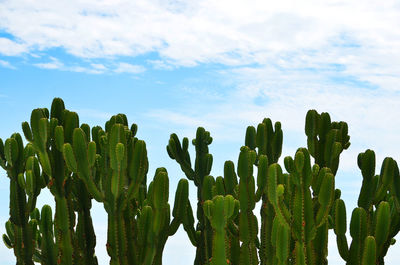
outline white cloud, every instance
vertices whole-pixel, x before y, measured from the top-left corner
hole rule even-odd
[[[70,54],[80,57],[114,59],[118,56],[136,56],[151,52],[158,53],[159,58],[146,61],[157,69],[169,69],[178,66],[192,66],[202,63],[214,62],[234,66],[241,66],[253,64],[264,66],[286,67],[287,63],[291,64],[292,69],[309,66],[318,69],[331,65],[340,65],[343,69],[331,69],[332,72],[340,71],[364,81],[390,89],[397,89],[400,71],[400,5],[394,0],[385,1],[385,5],[372,1],[319,1],[313,0],[303,1],[299,4],[289,0],[272,3],[259,0],[245,1],[222,0],[217,2],[209,0],[203,1],[130,1],[126,0],[114,1],[59,1],[55,3],[48,1],[35,2],[24,0],[7,0],[2,2],[0,28],[13,35],[18,42],[0,37],[0,53],[7,55],[16,55],[28,52],[42,52],[52,48],[63,48]],[[143,67],[135,66],[131,67],[123,62],[114,71],[137,73],[143,71]],[[94,66],[87,71],[93,73],[103,73],[106,69],[99,69]],[[79,67],[71,70],[84,71]],[[54,64],[41,66],[56,67]]]
[[[23,44],[19,43],[16,42],[6,38],[0,37],[0,54],[7,56],[12,56],[19,55],[27,51],[27,46]],[[1,27],[1,21],[0,23],[0,29]],[[0,13],[1,15],[1,10]]]
[[[16,69],[10,62],[2,60],[0,60],[0,66],[6,68],[12,69]]]
[[[169,63],[164,60],[149,60],[146,62],[150,64],[156,69],[169,70],[173,70],[174,68],[172,64],[173,63]]]
[[[64,68],[64,64],[57,59],[58,58],[50,57],[50,62],[43,63],[39,63],[33,64],[37,67],[44,69],[62,69]]]
[[[341,36],[351,36],[351,42],[367,47],[385,48],[388,53],[397,53],[400,38],[398,17],[400,8],[395,1],[386,1],[384,6],[373,1],[302,1],[300,5],[289,0],[273,3],[262,1],[166,1],[153,0],[149,1],[59,1],[55,3],[47,1],[36,2],[8,0],[2,3],[0,26],[15,36],[30,49],[44,49],[54,47],[63,47],[71,54],[84,57],[106,57],[118,55],[135,55],[153,51],[159,52],[163,57],[184,65],[192,65],[197,63],[214,61],[230,64],[241,64],[245,62],[265,62],[267,54],[309,49],[328,48]]]
[[[129,73],[136,74],[144,72],[146,70],[143,66],[139,65],[135,65],[127,63],[120,62],[122,63],[117,64],[119,65],[114,69],[114,72],[119,73]]]
[[[287,148],[294,150],[298,147],[306,145],[306,138],[304,134],[304,123],[307,110],[314,109],[320,112],[327,112],[331,114],[332,120],[343,120],[349,124],[349,132],[352,144],[341,164],[341,170],[353,172],[357,171],[356,156],[367,148],[376,149],[379,167],[384,156],[400,157],[400,153],[395,143],[399,141],[398,132],[400,128],[400,124],[395,122],[400,112],[400,95],[397,91],[371,88],[363,83],[350,84],[345,80],[353,77],[342,73],[334,83],[331,79],[336,76],[329,69],[321,72],[293,69],[289,67],[279,70],[275,67],[240,67],[222,73],[226,80],[230,80],[232,84],[231,91],[215,102],[210,101],[207,95],[196,94],[197,100],[201,101],[207,99],[207,104],[198,105],[191,102],[174,111],[163,109],[151,111],[150,116],[170,125],[174,124],[178,127],[189,127],[193,129],[197,126],[204,126],[211,131],[215,138],[221,141],[242,141],[247,125],[257,125],[265,117],[269,117],[274,121],[281,121],[284,132],[284,139],[290,139],[290,143],[284,142]],[[184,86],[181,91],[185,93],[188,89]]]
[[[83,73],[94,74],[101,74],[107,71],[107,67],[106,67],[102,64],[98,64],[92,63],[88,66],[84,67],[85,66],[75,65],[67,65],[62,62],[57,58],[53,57],[49,57],[50,61],[49,62],[35,63],[34,66],[44,69],[55,70],[67,71]]]
[[[107,70],[106,66],[105,66],[102,64],[98,64],[92,63],[91,66],[95,69],[100,70],[98,71],[103,71]]]

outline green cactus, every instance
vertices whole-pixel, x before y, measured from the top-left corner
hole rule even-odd
[[[196,229],[193,227],[194,221],[192,216],[190,203],[187,208],[187,213],[188,217],[183,221],[183,225],[188,234],[191,241],[196,247],[196,256],[194,264],[199,265],[208,264],[211,257],[212,247],[212,228],[209,221],[204,214],[203,203],[207,200],[212,199],[212,185],[214,184],[207,181],[207,177],[211,170],[213,158],[211,154],[209,154],[208,145],[210,145],[212,141],[210,133],[203,128],[199,127],[196,133],[196,137],[192,142],[195,147],[196,153],[194,168],[192,168],[190,156],[188,150],[188,138],[183,138],[182,145],[176,134],[172,134],[167,147],[167,151],[171,159],[174,159],[178,163],[188,179],[193,181],[197,188],[197,196],[198,200],[197,209],[197,217],[198,223]]]
[[[310,155],[314,157],[316,164],[320,166],[320,168],[329,168],[334,177],[338,169],[340,154],[350,146],[347,123],[342,121],[338,122],[331,122],[330,114],[326,113],[319,114],[316,110],[309,110],[306,115],[305,130],[307,137],[307,144]],[[329,226],[326,222],[325,224],[317,228],[315,240],[318,242],[314,242],[317,263],[323,264],[327,264],[327,255],[328,233]],[[314,182],[313,187],[319,184]],[[329,215],[333,215],[332,211]]]
[[[196,153],[195,162],[192,166],[188,149],[190,141],[185,137],[181,142],[175,134],[171,135],[167,148],[168,155],[178,162],[187,179],[179,180],[172,211],[169,204],[169,180],[166,168],[157,168],[154,177],[147,186],[148,161],[146,143],[136,137],[137,125],[128,126],[127,117],[123,114],[112,116],[103,129],[98,126],[91,128],[86,124],[80,124],[77,113],[66,110],[62,99],[55,98],[50,111],[44,108],[32,110],[30,122],[22,123],[22,130],[29,143],[24,148],[20,134],[14,134],[4,142],[0,139],[0,166],[5,169],[10,180],[10,217],[5,226],[4,244],[13,250],[18,264],[32,265],[36,262],[46,265],[67,264],[75,265],[98,264],[95,254],[96,238],[90,213],[93,198],[102,204],[108,215],[107,250],[111,265],[161,265],[165,245],[169,236],[175,235],[181,223],[196,251],[195,265],[296,264],[327,264],[328,230],[333,227],[340,256],[350,265],[365,264],[384,264],[384,258],[400,229],[400,176],[397,162],[390,157],[384,158],[379,175],[375,175],[375,154],[371,149],[359,154],[357,162],[363,178],[357,208],[353,210],[350,223],[351,242],[347,242],[346,207],[339,190],[335,188],[335,175],[338,169],[340,154],[350,146],[347,124],[343,122],[331,122],[329,114],[311,110],[307,113],[305,128],[308,149],[299,148],[293,157],[285,157],[284,162],[287,173],[283,173],[278,161],[281,155],[283,134],[280,123],[265,119],[257,127],[247,126],[244,146],[240,150],[236,173],[233,161],[225,161],[223,176],[210,176],[213,159],[208,147],[213,142],[209,132],[199,127],[193,142]],[[47,204],[40,211],[36,208],[36,202],[42,188],[47,186],[55,198],[55,215]],[[197,186],[197,222],[196,226],[189,198],[189,179]],[[261,204],[260,232],[257,219],[253,212],[259,200]],[[258,170],[255,177],[254,166]]]
[[[40,223],[40,233],[42,237],[41,240],[41,264],[46,265],[57,265],[57,246],[54,241],[53,222],[52,211],[50,206],[44,205],[41,210]]]
[[[337,236],[337,243],[339,251],[342,257],[349,265],[358,264],[384,264],[384,258],[390,245],[394,243],[393,238],[400,230],[400,220],[399,211],[397,204],[396,182],[399,177],[399,170],[396,161],[389,157],[385,158],[382,164],[380,175],[375,175],[375,153],[371,150],[367,150],[358,156],[358,165],[361,171],[363,177],[363,181],[358,200],[358,208],[353,210],[350,226],[350,233],[353,238],[349,249],[345,239],[346,225],[345,218],[346,212],[344,202],[339,199],[336,200],[335,215],[335,232]]]
[[[240,203],[239,224],[239,238],[242,243],[240,249],[240,264],[253,265],[258,263],[257,251],[256,246],[256,242],[258,231],[258,226],[256,217],[253,213],[255,205],[255,181],[253,175],[253,167],[256,157],[256,153],[247,147],[242,147],[239,157],[238,167],[237,171],[240,179],[239,184],[239,199]]]
[[[79,264],[83,262],[86,264],[97,264],[97,259],[94,255],[95,241],[92,222],[90,217],[91,197],[87,192],[87,185],[80,185],[75,173],[74,168],[67,167],[69,161],[64,161],[64,154],[71,150],[64,151],[64,146],[70,147],[74,139],[73,133],[79,126],[79,119],[78,115],[65,109],[64,102],[56,97],[53,101],[50,112],[46,109],[36,109],[32,111],[30,123],[24,122],[22,126],[26,139],[31,143],[38,157],[44,173],[42,181],[48,186],[55,199],[56,208],[54,221],[57,249],[57,261],[63,264]],[[79,208],[78,213],[78,224],[75,224],[75,208]],[[89,126],[83,124],[81,128],[86,128]],[[87,245],[82,242],[91,242]],[[81,236],[87,236],[84,240]]]
[[[30,215],[35,209],[36,201],[41,190],[45,185],[40,172],[38,160],[34,156],[34,151],[32,145],[28,144],[24,149],[21,136],[17,133],[15,133],[3,143],[0,138],[0,164],[6,172],[10,180],[10,218],[6,225],[6,232],[8,233],[3,235],[3,240],[8,248],[13,248],[17,260],[16,264],[27,265],[33,265],[33,256],[35,252],[35,248],[38,243],[35,239],[36,231],[36,222],[30,219]]]
[[[205,214],[209,220],[213,229],[212,252],[211,265],[228,265],[230,262],[226,255],[227,249],[226,243],[227,237],[226,232],[228,220],[233,217],[235,208],[235,199],[230,195],[225,196],[217,195],[211,200],[206,200],[203,206]]]
[[[329,113],[323,113],[319,114],[316,110],[309,110],[306,115],[305,130],[307,137],[307,144],[310,155],[315,158],[315,163],[319,165],[321,168],[326,167],[330,168],[335,176],[339,165],[339,156],[342,151],[347,149],[350,146],[347,123],[343,122],[332,122]]]

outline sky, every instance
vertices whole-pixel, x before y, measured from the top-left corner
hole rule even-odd
[[[62,97],[68,109],[78,112],[81,122],[91,125],[102,125],[115,113],[126,113],[129,122],[139,124],[138,138],[146,140],[150,164],[149,179],[153,177],[156,167],[167,167],[170,179],[170,200],[172,204],[177,182],[184,177],[177,164],[168,157],[165,147],[172,132],[194,139],[197,126],[206,127],[214,139],[209,151],[214,155],[213,176],[221,175],[225,159],[237,162],[240,146],[244,144],[244,134],[248,125],[256,126],[265,117],[281,122],[284,134],[283,156],[294,155],[297,148],[305,146],[304,121],[307,110],[315,109],[319,112],[329,112],[333,120],[348,122],[351,146],[342,154],[335,187],[340,188],[346,202],[348,218],[356,204],[362,178],[356,162],[357,154],[369,148],[375,151],[377,158],[377,174],[384,156],[400,159],[399,114],[400,110],[400,2],[391,0],[383,1],[356,0],[352,1],[254,1],[218,0],[183,1],[153,0],[142,1],[108,0],[62,0],[56,1],[0,0],[0,110],[1,116],[0,137],[4,140],[14,132],[21,132],[21,122],[29,120],[32,109],[39,107],[49,108],[54,97]],[[163,264],[191,264],[196,251],[180,228],[177,235],[167,241]],[[93,216],[97,239],[96,254],[101,265],[108,264],[108,258],[105,248],[107,219],[101,204],[93,203]],[[8,220],[9,181],[2,169],[0,175],[0,224]],[[344,264],[336,250],[335,239],[331,234],[329,248],[329,264]],[[0,244],[0,264],[16,264],[11,250]],[[389,265],[400,259],[400,245],[390,247],[386,260]],[[43,189],[37,205],[53,204],[53,198]],[[190,190],[194,207],[196,189],[192,184]],[[1,224],[0,233],[5,233]]]

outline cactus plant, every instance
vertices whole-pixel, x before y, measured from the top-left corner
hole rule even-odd
[[[63,154],[63,148],[65,144],[72,143],[74,130],[79,127],[79,119],[78,115],[65,109],[64,102],[56,97],[53,101],[50,112],[46,108],[32,110],[30,125],[27,121],[22,124],[23,131],[27,140],[31,143],[40,162],[43,172],[45,182],[54,196],[56,205],[54,223],[55,227],[56,243],[58,247],[57,260],[63,264],[78,264],[83,261],[87,264],[97,264],[97,259],[94,254],[95,242],[95,237],[91,217],[90,218],[91,197],[87,191],[85,185],[80,185],[76,175],[66,167]],[[74,208],[79,208],[78,213],[78,225],[75,224],[76,215]],[[88,127],[88,125],[82,124],[82,128]]]
[[[358,165],[361,171],[363,178],[362,185],[358,199],[358,207],[353,210],[350,225],[350,233],[352,237],[352,241],[349,248],[345,238],[346,226],[346,211],[344,201],[338,198],[335,203],[335,233],[337,237],[337,245],[341,256],[349,265],[358,264],[384,264],[384,258],[390,245],[394,243],[394,237],[400,230],[400,218],[398,206],[397,187],[398,179],[400,178],[399,171],[396,161],[389,157],[385,158],[382,164],[380,174],[375,176],[375,152],[369,149],[358,155]]]
[[[226,254],[226,244],[227,236],[226,234],[228,219],[234,217],[235,209],[235,199],[230,195],[225,196],[220,195],[216,195],[212,200],[206,200],[203,206],[205,214],[209,220],[213,229],[212,252],[211,265],[228,265],[229,261]]]
[[[6,230],[7,234],[2,235],[5,243],[9,248],[13,248],[17,261],[17,265],[33,265],[33,257],[37,243],[35,240],[35,233],[36,224],[35,220],[31,220],[30,215],[35,209],[36,201],[41,189],[45,186],[43,177],[40,173],[39,164],[34,155],[33,145],[29,144],[24,148],[21,136],[17,133],[15,133],[3,143],[0,138],[0,165],[5,169],[10,180],[10,218],[6,225]]]
[[[335,189],[335,175],[339,166],[340,154],[350,146],[347,124],[343,122],[331,122],[329,114],[310,110],[306,115],[305,131],[307,138],[307,148],[299,148],[293,157],[284,158],[285,174],[278,163],[282,150],[283,133],[279,121],[273,125],[270,119],[265,119],[256,127],[246,127],[245,146],[241,147],[236,170],[233,161],[225,161],[223,176],[210,176],[213,158],[208,149],[213,137],[203,128],[198,128],[193,144],[196,152],[195,163],[191,164],[188,138],[179,139],[175,133],[171,135],[167,148],[168,155],[179,164],[187,179],[179,180],[172,211],[169,204],[169,181],[167,169],[158,167],[153,178],[147,186],[148,163],[146,143],[136,137],[137,125],[133,124],[129,127],[127,117],[123,114],[113,115],[103,128],[79,123],[79,115],[66,109],[62,100],[55,98],[50,111],[44,108],[32,110],[30,123],[24,122],[21,127],[28,142],[24,147],[20,134],[16,133],[4,142],[0,138],[0,166],[5,169],[10,180],[10,217],[5,226],[4,243],[14,251],[18,265],[39,263],[44,265],[67,264],[98,264],[94,250],[96,241],[91,214],[92,198],[101,203],[108,215],[107,249],[111,265],[161,265],[167,238],[175,234],[181,224],[196,249],[195,265],[298,264],[327,264],[328,229],[333,228],[340,256],[350,265],[365,264],[384,264],[384,258],[400,229],[400,177],[398,165],[392,157],[384,158],[379,175],[375,175],[375,153],[370,149],[358,155],[358,163],[363,179],[358,201],[358,207],[353,210],[350,223],[350,246],[347,241],[346,207],[339,189]],[[46,185],[55,199],[55,215],[49,205],[42,206],[41,212],[36,207],[37,197]],[[193,181],[197,189],[197,226],[189,199],[189,180]],[[256,219],[254,208],[261,201],[260,220]]]
[[[197,215],[198,223],[196,229],[193,227],[194,223],[194,219],[191,212],[192,207],[188,204],[186,214],[188,217],[183,220],[183,225],[188,234],[191,241],[196,247],[196,256],[194,264],[197,265],[208,264],[211,257],[212,247],[212,228],[210,222],[204,214],[203,203],[207,200],[212,199],[212,186],[214,179],[209,174],[211,170],[213,158],[209,151],[208,146],[213,142],[209,132],[199,126],[196,133],[196,137],[192,142],[196,150],[196,155],[194,169],[192,168],[190,156],[188,150],[189,142],[187,137],[183,138],[182,145],[176,134],[172,134],[167,147],[167,151],[170,157],[178,163],[188,179],[193,181],[197,188],[197,196],[198,200],[197,209]]]

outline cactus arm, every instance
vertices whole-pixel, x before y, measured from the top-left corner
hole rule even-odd
[[[376,245],[376,251],[379,255],[382,251],[384,246],[384,244],[387,240],[389,235],[390,225],[390,207],[388,202],[384,201],[382,201],[379,205],[376,214],[375,229],[374,234]]]
[[[364,247],[362,258],[362,264],[365,265],[372,265],[376,264],[376,245],[375,238],[372,236],[368,236],[365,238]]]
[[[348,247],[346,235],[346,209],[344,201],[338,198],[335,202],[334,215],[335,219],[334,224],[334,231],[336,235],[337,245],[339,253],[343,260],[347,261],[348,257]]]
[[[89,194],[83,181],[77,178],[77,183],[75,184],[76,190],[76,195],[79,201],[78,217],[78,221],[77,225],[76,230],[78,241],[79,246],[83,256],[82,259],[84,264],[91,265],[97,265],[98,263],[97,259],[94,252],[96,244],[96,237],[94,232],[94,228],[92,222],[92,218],[90,213],[91,205],[91,199]]]
[[[234,199],[230,194],[225,197],[218,195],[211,200],[207,200],[204,204],[204,212],[207,217],[210,221],[212,228],[213,228],[212,251],[211,265],[228,265],[227,255],[226,250],[227,249],[226,242],[226,231],[228,220],[234,213],[235,203]]]
[[[138,140],[134,146],[131,160],[129,162],[128,172],[130,179],[131,177],[131,182],[128,187],[125,203],[130,200],[131,200],[136,196],[140,186],[144,179],[148,171],[148,163],[146,145],[144,141]],[[122,207],[125,208],[124,204]]]
[[[240,149],[241,151],[239,156],[238,169],[237,171],[240,178],[239,185],[239,198],[240,202],[239,225],[239,238],[242,243],[240,250],[240,264],[247,264],[249,265],[258,264],[258,258],[255,244],[258,230],[257,220],[255,216],[252,212],[255,206],[255,186],[253,174],[253,167],[256,157],[256,153],[245,146]]]
[[[71,172],[77,173],[84,183],[91,194],[98,202],[103,202],[104,198],[103,194],[99,191],[93,180],[91,176],[91,171],[88,158],[88,146],[86,141],[86,137],[82,129],[76,128],[73,134],[73,149],[69,143],[64,144],[63,151],[63,155],[67,165]],[[94,145],[89,145],[90,146]]]
[[[51,206],[46,205],[42,207],[40,228],[42,236],[42,247],[41,245],[42,264],[49,265],[57,265],[56,251],[56,247],[55,243],[53,239],[54,235],[53,234],[53,228],[52,211],[50,207]]]
[[[373,198],[373,194],[375,190],[374,183],[372,180],[374,176],[375,172],[375,155],[374,151],[370,150],[366,150],[364,153],[360,153],[358,157],[358,165],[362,172],[363,180],[361,189],[358,200],[358,207],[362,207],[366,210],[368,210],[371,204]]]
[[[365,238],[367,237],[367,216],[366,211],[362,208],[355,208],[352,213],[350,227],[350,234],[352,238],[352,242],[350,246],[348,259],[346,264],[354,264],[356,265],[361,264],[362,253],[364,245]]]

